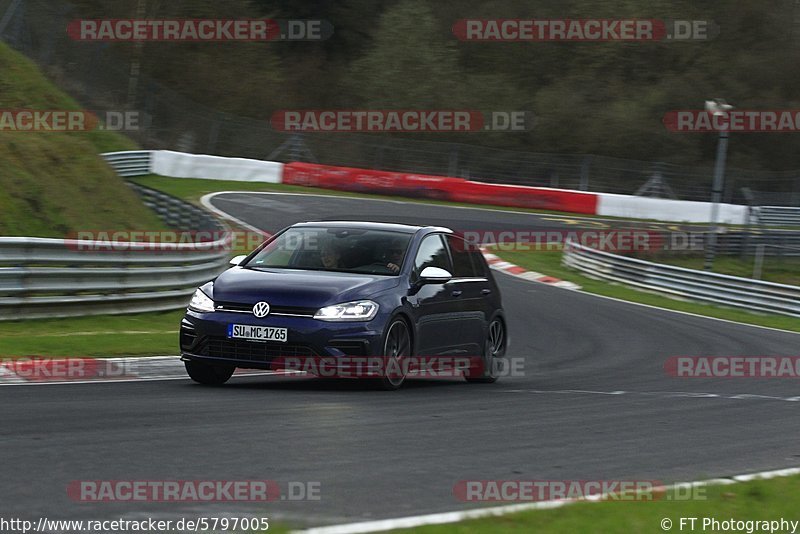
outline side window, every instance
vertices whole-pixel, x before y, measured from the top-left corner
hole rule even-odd
[[[487,277],[487,271],[488,267],[485,259],[477,246],[471,244],[469,247],[470,252],[469,253],[472,258],[476,271],[478,277],[485,278]]]
[[[468,244],[462,239],[456,236],[448,235],[447,239],[449,246],[453,264],[453,276],[457,278],[472,278],[482,276],[478,274],[477,266],[473,262]]]
[[[421,243],[415,259],[415,265],[414,270],[415,276],[419,276],[423,269],[430,266],[437,267],[450,271],[452,270],[450,264],[445,245],[440,235],[436,234],[425,237]]]

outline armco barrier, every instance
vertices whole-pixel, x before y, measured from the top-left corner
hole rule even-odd
[[[330,166],[306,163],[289,163],[284,166],[283,183],[348,191],[380,193],[414,197],[430,198],[460,202],[500,205],[508,207],[531,208],[589,214],[594,214],[596,209],[596,194],[546,188],[538,188],[474,182],[458,178]]]
[[[129,182],[128,185],[135,190],[146,206],[154,211],[165,224],[171,228],[186,230],[213,231],[218,232],[223,230],[224,226],[208,212],[203,209],[188,203],[180,199],[159,191]]]
[[[146,175],[151,173],[151,151],[125,151],[121,152],[113,152],[100,154],[116,172],[119,176],[128,177]]]
[[[777,226],[800,226],[800,208],[776,206],[761,206],[756,208],[756,212],[757,220],[760,225]]]
[[[217,241],[195,244],[114,243],[110,242],[18,237],[0,237],[0,320],[6,320],[122,313],[175,309],[185,306],[196,287],[215,277],[229,265],[231,235],[227,233]]]
[[[562,263],[568,267],[576,269],[591,277],[625,284],[678,297],[745,309],[800,317],[800,287],[718,274],[655,263],[613,254],[585,247],[573,242],[566,242]]]

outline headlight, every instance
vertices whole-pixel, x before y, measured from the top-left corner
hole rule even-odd
[[[331,321],[367,321],[373,319],[378,310],[378,304],[368,300],[343,303],[325,307],[318,310],[314,316],[315,319]]]
[[[214,312],[214,301],[199,289],[197,289],[194,294],[189,304],[189,309],[200,312]]]

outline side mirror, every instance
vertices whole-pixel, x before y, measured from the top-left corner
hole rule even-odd
[[[238,255],[231,259],[229,263],[234,266],[238,266],[247,256],[248,255]]]
[[[436,267],[429,266],[429,267],[424,268],[420,274],[420,282],[424,284],[427,283],[444,283],[448,281],[452,278],[452,274],[446,270]]]

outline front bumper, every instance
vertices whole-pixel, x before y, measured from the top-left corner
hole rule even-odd
[[[248,314],[225,312],[200,313],[188,310],[180,326],[180,345],[182,361],[199,361],[214,364],[257,369],[275,369],[296,368],[304,361],[336,358],[345,361],[350,357],[363,357],[381,354],[382,322],[378,317],[368,322],[340,322],[322,321],[307,317],[270,316],[260,319]],[[261,342],[227,338],[228,324],[255,325],[288,328],[287,342]]]

